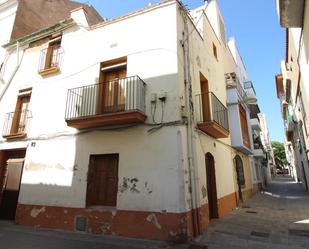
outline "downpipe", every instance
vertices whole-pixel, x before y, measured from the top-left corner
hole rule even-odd
[[[191,204],[192,223],[193,231],[193,236],[196,237],[201,234],[198,210],[197,182],[196,167],[194,158],[193,139],[193,135],[194,133],[192,124],[193,122],[193,115],[191,105],[192,101],[191,96],[192,98],[191,91],[191,83],[189,73],[190,68],[189,61],[189,52],[188,50],[189,46],[189,42],[187,22],[186,15],[184,15],[184,23],[185,31],[183,31],[183,37],[182,44],[184,60],[185,90],[185,103],[187,114],[187,142],[188,154],[189,176],[190,182]]]
[[[20,59],[20,57],[19,52],[20,54],[20,46],[19,42],[17,42],[17,46],[16,51],[17,55],[16,60],[16,65],[11,76],[7,82],[6,82],[3,80],[5,86],[4,87],[0,95],[0,101],[1,101],[7,90],[15,76],[20,66],[24,55],[24,50],[22,55]]]

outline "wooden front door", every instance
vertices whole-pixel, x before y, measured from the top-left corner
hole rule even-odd
[[[20,152],[4,152],[3,158],[4,157],[9,159],[6,162],[2,160],[1,167],[3,171],[1,182],[0,191],[0,219],[14,220],[16,212],[17,207],[20,188],[22,174],[24,161],[25,151]]]
[[[216,181],[215,168],[215,164],[213,156],[209,153],[207,153],[205,158],[206,162],[206,166],[207,186],[208,203],[209,211],[209,219],[212,220],[210,219],[218,218],[218,206],[217,201],[218,203],[217,196]]]
[[[11,130],[11,134],[16,134],[23,133],[26,131],[26,127],[28,118],[28,108],[30,100],[30,95],[25,95],[27,96],[23,96],[19,97],[17,103],[13,119],[12,124]]]
[[[115,112],[124,111],[125,109],[126,86],[125,83],[126,71],[125,67],[121,69],[115,69],[111,71],[105,72],[104,73],[103,94],[102,113],[111,113]]]
[[[116,206],[118,187],[118,162],[119,154],[109,154],[107,155],[91,155],[90,160],[88,172],[87,193],[87,206],[101,205],[106,206]]]
[[[200,82],[201,92],[202,116],[203,122],[211,121],[210,104],[210,98],[209,100],[210,95],[208,85],[208,81],[201,73],[200,76]]]

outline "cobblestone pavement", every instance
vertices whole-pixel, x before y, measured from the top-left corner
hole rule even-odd
[[[296,249],[309,248],[309,193],[305,191],[299,183],[295,183],[288,177],[277,177],[266,191],[257,194],[240,208],[221,219],[213,222],[197,244],[206,245],[208,249],[270,249]]]

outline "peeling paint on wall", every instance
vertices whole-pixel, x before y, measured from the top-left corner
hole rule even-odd
[[[30,214],[32,218],[37,218],[39,214],[43,213],[47,210],[45,209],[47,208],[43,207],[39,209],[37,208],[33,208],[30,213]]]
[[[150,194],[153,192],[153,191],[151,187],[147,185],[149,184],[148,183],[146,180],[145,184],[145,188],[149,195]]]
[[[25,166],[25,170],[30,171],[38,171],[48,169],[65,170],[75,171],[77,167],[75,164],[73,167],[71,167],[67,168],[59,163],[53,166],[54,165],[50,165],[39,163],[29,162],[31,163],[26,164]]]
[[[201,189],[203,199],[204,198],[206,198],[207,194],[207,190],[204,184]]]
[[[140,190],[137,189],[137,183],[140,181],[136,178],[129,178],[123,177],[123,180],[120,186],[119,187],[119,192],[121,193],[125,193],[123,192],[129,191],[133,193],[140,193]]]
[[[146,219],[146,220],[156,226],[159,230],[161,229],[161,225],[159,223],[155,214],[150,214]]]
[[[110,233],[111,224],[107,223],[103,223],[101,227],[101,230],[103,234]]]

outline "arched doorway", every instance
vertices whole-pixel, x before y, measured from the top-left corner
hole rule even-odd
[[[211,153],[207,153],[205,157],[206,165],[207,186],[208,205],[209,209],[209,219],[211,219],[218,218],[218,214],[217,193],[216,184],[215,165],[214,158]]]
[[[243,198],[241,189],[245,184],[245,179],[243,167],[243,163],[241,157],[237,155],[234,159],[235,161],[237,177],[238,192],[239,196],[239,200],[242,202],[243,202]]]

